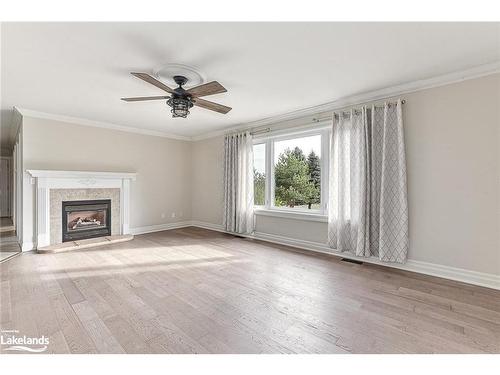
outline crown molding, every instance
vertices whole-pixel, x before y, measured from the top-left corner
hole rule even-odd
[[[109,129],[114,130],[145,135],[161,137],[178,140],[191,141],[191,137],[178,135],[165,132],[158,131],[126,126],[111,123],[92,120],[77,117],[55,114],[17,107],[13,108],[23,116],[38,118],[70,123],[78,125]]]
[[[267,126],[285,121],[294,120],[309,116],[315,116],[325,112],[338,110],[348,106],[364,104],[370,102],[378,101],[392,97],[456,83],[493,74],[500,72],[500,60],[492,63],[482,65],[426,79],[419,80],[367,92],[346,97],[330,102],[266,118],[251,122],[241,124],[192,137],[191,140],[198,141],[223,135],[229,132],[240,130],[256,129],[260,127]]]

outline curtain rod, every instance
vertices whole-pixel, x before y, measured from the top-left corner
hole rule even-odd
[[[267,127],[269,128],[266,128],[258,130],[251,132],[250,133],[251,135],[255,135],[263,133],[266,133],[271,131],[271,128]]]
[[[331,116],[327,117],[317,118],[313,118],[313,122],[319,122],[327,120],[329,120],[333,117]],[[338,112],[343,114],[343,115],[350,112],[346,111],[340,111]],[[384,106],[378,105],[379,106],[374,106],[372,107],[379,108],[384,108]],[[406,100],[401,100],[401,104],[405,104],[406,102]],[[394,103],[388,103],[389,107],[392,104],[396,104]],[[335,115],[336,114],[334,110],[333,115]]]
[[[254,131],[250,132],[251,135],[256,135],[270,132],[272,128],[268,127],[267,128],[261,129]],[[328,120],[329,120],[333,117],[331,116],[328,117],[317,118],[313,118],[312,121],[316,123],[323,121]],[[401,100],[401,103],[404,104],[406,103],[406,100]],[[384,106],[376,106],[374,107],[380,108],[384,108]],[[334,111],[332,115],[335,114],[335,111]],[[343,114],[346,111],[342,111]],[[392,104],[394,103],[389,103],[389,105]]]

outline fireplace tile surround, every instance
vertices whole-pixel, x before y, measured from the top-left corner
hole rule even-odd
[[[36,248],[62,243],[62,201],[85,200],[111,199],[111,235],[118,235],[129,234],[130,212],[130,183],[136,179],[136,173],[106,172],[77,171],[34,170],[27,170],[36,186],[36,219],[36,230],[35,237],[37,241]]]

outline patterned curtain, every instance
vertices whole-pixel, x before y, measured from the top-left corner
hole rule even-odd
[[[224,204],[223,225],[226,231],[243,234],[250,234],[253,230],[253,188],[254,184],[253,179],[253,146],[252,137],[249,132],[230,135],[225,136],[224,155]]]
[[[401,100],[394,104],[385,103],[384,107],[364,107],[359,110],[334,114],[331,144],[330,162],[328,238],[329,246],[339,251],[347,251],[359,256],[377,256],[381,261],[405,263],[409,245],[406,167]]]

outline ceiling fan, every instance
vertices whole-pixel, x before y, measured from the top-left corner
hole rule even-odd
[[[189,113],[189,109],[194,105],[203,108],[218,112],[226,115],[232,108],[216,103],[199,98],[201,97],[228,91],[218,82],[214,81],[185,90],[182,86],[189,80],[185,77],[180,75],[173,76],[174,81],[180,86],[173,89],[146,73],[140,73],[132,72],[131,74],[171,94],[170,96],[160,96],[138,97],[122,98],[120,99],[128,102],[167,99],[167,103],[171,108],[172,117],[179,117],[186,118]]]

